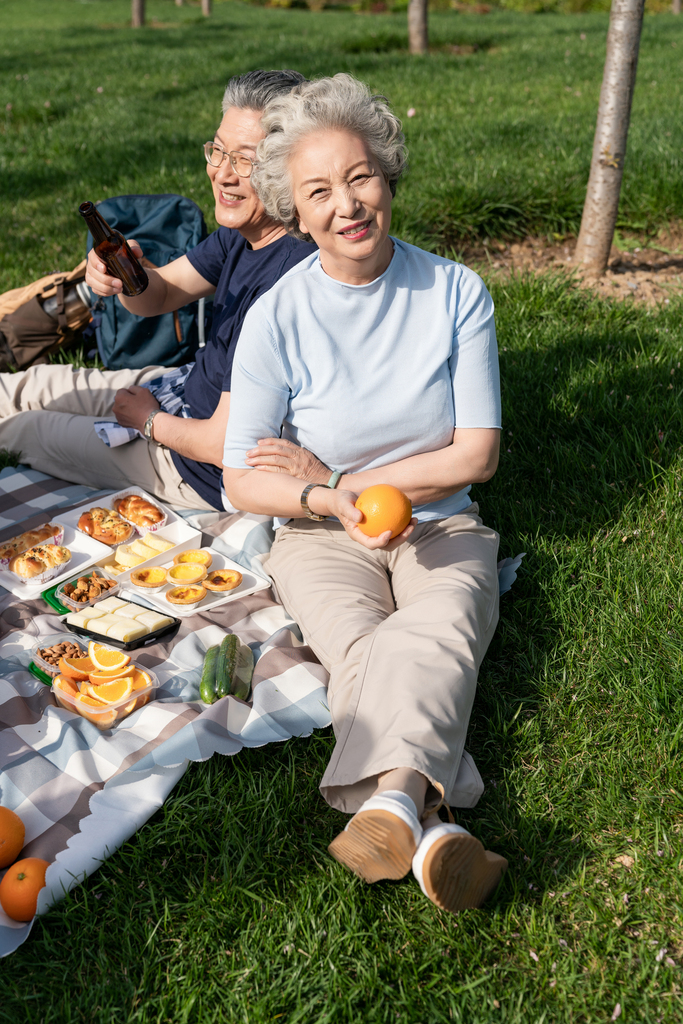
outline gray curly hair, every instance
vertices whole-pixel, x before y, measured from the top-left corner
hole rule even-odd
[[[252,173],[251,182],[268,215],[283,223],[288,232],[300,239],[309,238],[299,227],[288,163],[294,149],[301,139],[320,130],[343,130],[363,138],[374,156],[394,196],[397,183],[406,167],[407,153],[400,120],[390,111],[386,97],[371,94],[367,86],[348,74],[341,74],[299,84],[286,94],[277,96],[266,107],[261,123],[267,136],[258,144],[256,156],[258,165]]]

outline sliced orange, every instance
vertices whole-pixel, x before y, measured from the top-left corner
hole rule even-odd
[[[133,688],[133,680],[131,676],[124,676],[116,679],[108,683],[104,683],[97,686],[90,685],[87,692],[90,697],[105,704],[111,704],[128,698],[132,692]]]
[[[95,666],[92,662],[90,657],[72,658],[66,658],[62,657],[58,663],[59,672],[64,676],[75,681],[84,680],[88,678],[90,672],[94,670]]]
[[[98,685],[102,683],[110,682],[115,679],[124,675],[128,675],[132,674],[132,670],[131,665],[127,664],[115,669],[109,670],[96,669],[89,674],[88,681],[93,684]]]
[[[103,710],[107,708],[107,704],[84,693],[79,693],[74,702],[75,710],[84,717],[96,725],[101,729],[108,729],[116,720],[116,711],[113,709]]]
[[[79,689],[75,681],[62,675],[57,675],[53,680],[52,686],[57,688],[73,697],[77,696]]]
[[[88,647],[88,653],[95,669],[106,670],[110,670],[124,667],[129,664],[131,659],[129,655],[121,651],[112,649],[94,641],[90,641]]]

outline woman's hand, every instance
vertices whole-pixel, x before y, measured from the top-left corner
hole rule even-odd
[[[93,248],[88,255],[85,281],[95,294],[106,297],[121,294],[123,285],[119,279],[108,274],[106,265],[97,255]],[[128,243],[134,255],[138,258],[142,257],[143,251],[135,240],[128,238]]]
[[[355,505],[358,496],[351,491],[317,487],[308,494],[308,505],[312,512],[319,515],[337,516],[347,533],[352,539],[370,550],[383,549],[389,551],[394,550],[409,538],[417,524],[417,519],[413,518],[401,534],[391,540],[391,531],[387,531],[377,537],[369,537],[358,528],[358,523],[362,521],[364,515]]]
[[[147,418],[151,412],[161,408],[159,403],[147,388],[135,385],[130,386],[132,387],[119,389],[116,394],[113,408],[113,412],[119,424],[123,426],[136,428],[142,433]]]
[[[247,452],[246,465],[265,472],[276,473],[286,473],[308,483],[327,483],[331,475],[331,470],[307,450],[291,442],[281,438],[265,438],[258,441],[258,447]]]

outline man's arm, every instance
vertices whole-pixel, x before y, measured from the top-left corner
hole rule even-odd
[[[184,418],[159,411],[153,422],[153,436],[155,440],[191,460],[213,464],[222,468],[224,442],[230,407],[230,392],[223,392],[216,410],[209,419]],[[118,422],[124,426],[134,427],[142,432],[146,419],[152,411],[160,408],[157,401],[145,387],[133,386],[117,392],[113,410]]]
[[[191,302],[214,293],[215,287],[196,270],[185,255],[158,269],[146,268],[149,284],[143,293],[135,298],[122,295],[122,282],[106,273],[106,267],[92,249],[89,253],[85,281],[97,295],[106,296],[116,295],[123,306],[132,313],[143,317],[155,316],[174,311]],[[140,258],[143,254],[140,246],[132,239],[128,241],[134,254]]]

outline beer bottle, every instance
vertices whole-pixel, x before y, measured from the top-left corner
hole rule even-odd
[[[128,244],[121,233],[111,228],[97,210],[92,202],[84,202],[79,207],[79,212],[86,222],[92,236],[94,250],[105,264],[110,275],[121,280],[123,285],[122,291],[124,295],[131,297],[139,295],[147,288],[149,281],[147,274],[137,258],[133,254]]]

